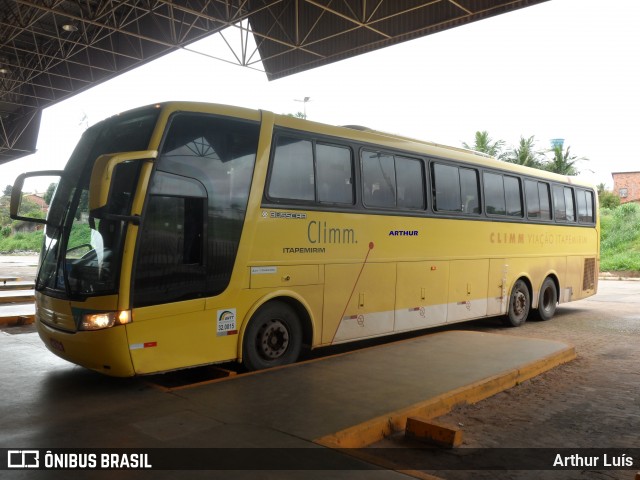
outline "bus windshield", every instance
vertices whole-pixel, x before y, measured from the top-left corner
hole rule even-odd
[[[115,293],[118,287],[121,253],[126,225],[124,221],[93,218],[89,211],[89,184],[94,163],[101,154],[146,150],[160,110],[151,107],[108,119],[90,128],[86,131],[69,159],[52,200],[45,231],[45,237],[36,287],[40,291],[46,290],[53,295],[69,298],[80,298],[92,295],[101,295]],[[116,197],[121,199],[120,204],[110,208],[111,212],[125,215],[129,213],[141,162],[132,162],[119,173],[123,178],[114,179],[112,188],[118,189]]]

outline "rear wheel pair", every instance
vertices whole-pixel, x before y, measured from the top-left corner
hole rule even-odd
[[[529,289],[526,283],[520,279],[515,283],[510,295],[508,311],[505,321],[508,326],[519,327],[526,321],[531,309],[531,297]],[[538,317],[542,320],[549,320],[555,313],[558,300],[557,288],[554,281],[548,276],[543,283],[540,291],[538,305]]]

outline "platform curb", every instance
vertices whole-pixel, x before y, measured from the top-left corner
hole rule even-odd
[[[15,315],[0,317],[0,327],[4,327],[21,326],[26,325],[33,324],[35,320],[35,314],[25,314],[21,315]]]
[[[462,404],[472,404],[506,390],[557,366],[576,359],[575,346],[565,344],[566,348],[554,353],[524,365],[481,380],[399,410],[377,417],[335,433],[313,440],[316,444],[330,448],[362,448],[377,442],[394,433],[405,429],[407,418],[413,416],[420,416],[428,419],[435,418],[450,412],[456,406]]]

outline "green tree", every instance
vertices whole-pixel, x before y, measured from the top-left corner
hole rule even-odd
[[[48,187],[46,191],[43,196],[44,201],[49,205],[51,204],[51,200],[57,186],[57,183],[51,183]]]
[[[544,169],[551,172],[566,175],[575,175],[579,174],[579,170],[577,169],[576,164],[581,161],[587,161],[588,159],[584,157],[578,157],[570,153],[570,148],[568,145],[565,151],[562,145],[555,145],[549,152],[553,155],[552,159],[544,164]]]
[[[4,196],[6,196],[10,197],[11,195],[12,189],[12,185],[7,185],[4,190],[3,193]]]
[[[612,192],[606,190],[605,186],[601,182],[597,187],[598,196],[600,208],[614,209],[620,205],[620,200],[619,196]]]
[[[487,131],[476,131],[475,136],[474,144],[470,145],[465,142],[462,142],[463,147],[467,149],[483,153],[501,159],[504,157],[503,149],[506,143],[502,140],[493,140],[489,135]]]
[[[527,138],[521,136],[517,147],[513,147],[504,154],[504,161],[525,166],[536,168],[542,168],[542,160],[543,152],[535,149],[535,135]]]
[[[289,113],[285,115],[287,116],[297,118],[306,119],[307,117],[305,113],[301,112],[296,112],[295,114]]]
[[[3,195],[0,199],[0,229],[8,228],[8,232],[12,231],[11,230],[10,226],[11,220],[9,214],[9,198]],[[8,235],[7,230],[3,230],[4,234]]]

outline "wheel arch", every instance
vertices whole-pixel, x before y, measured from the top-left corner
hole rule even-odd
[[[508,303],[510,300],[510,294],[514,287],[516,283],[520,280],[524,282],[529,292],[530,298],[531,303],[533,304],[533,285],[531,280],[526,273],[522,273],[515,275],[513,280],[508,291],[509,293],[507,305],[507,312],[509,307]],[[533,305],[530,307],[533,308]]]
[[[277,291],[261,298],[253,304],[244,317],[239,333],[237,348],[237,360],[242,362],[244,337],[247,328],[251,320],[259,310],[268,304],[278,302],[285,303],[294,310],[299,320],[302,331],[302,340],[303,346],[312,346],[315,330],[315,321],[311,313],[311,309],[308,303],[299,295],[294,292],[286,291]]]

